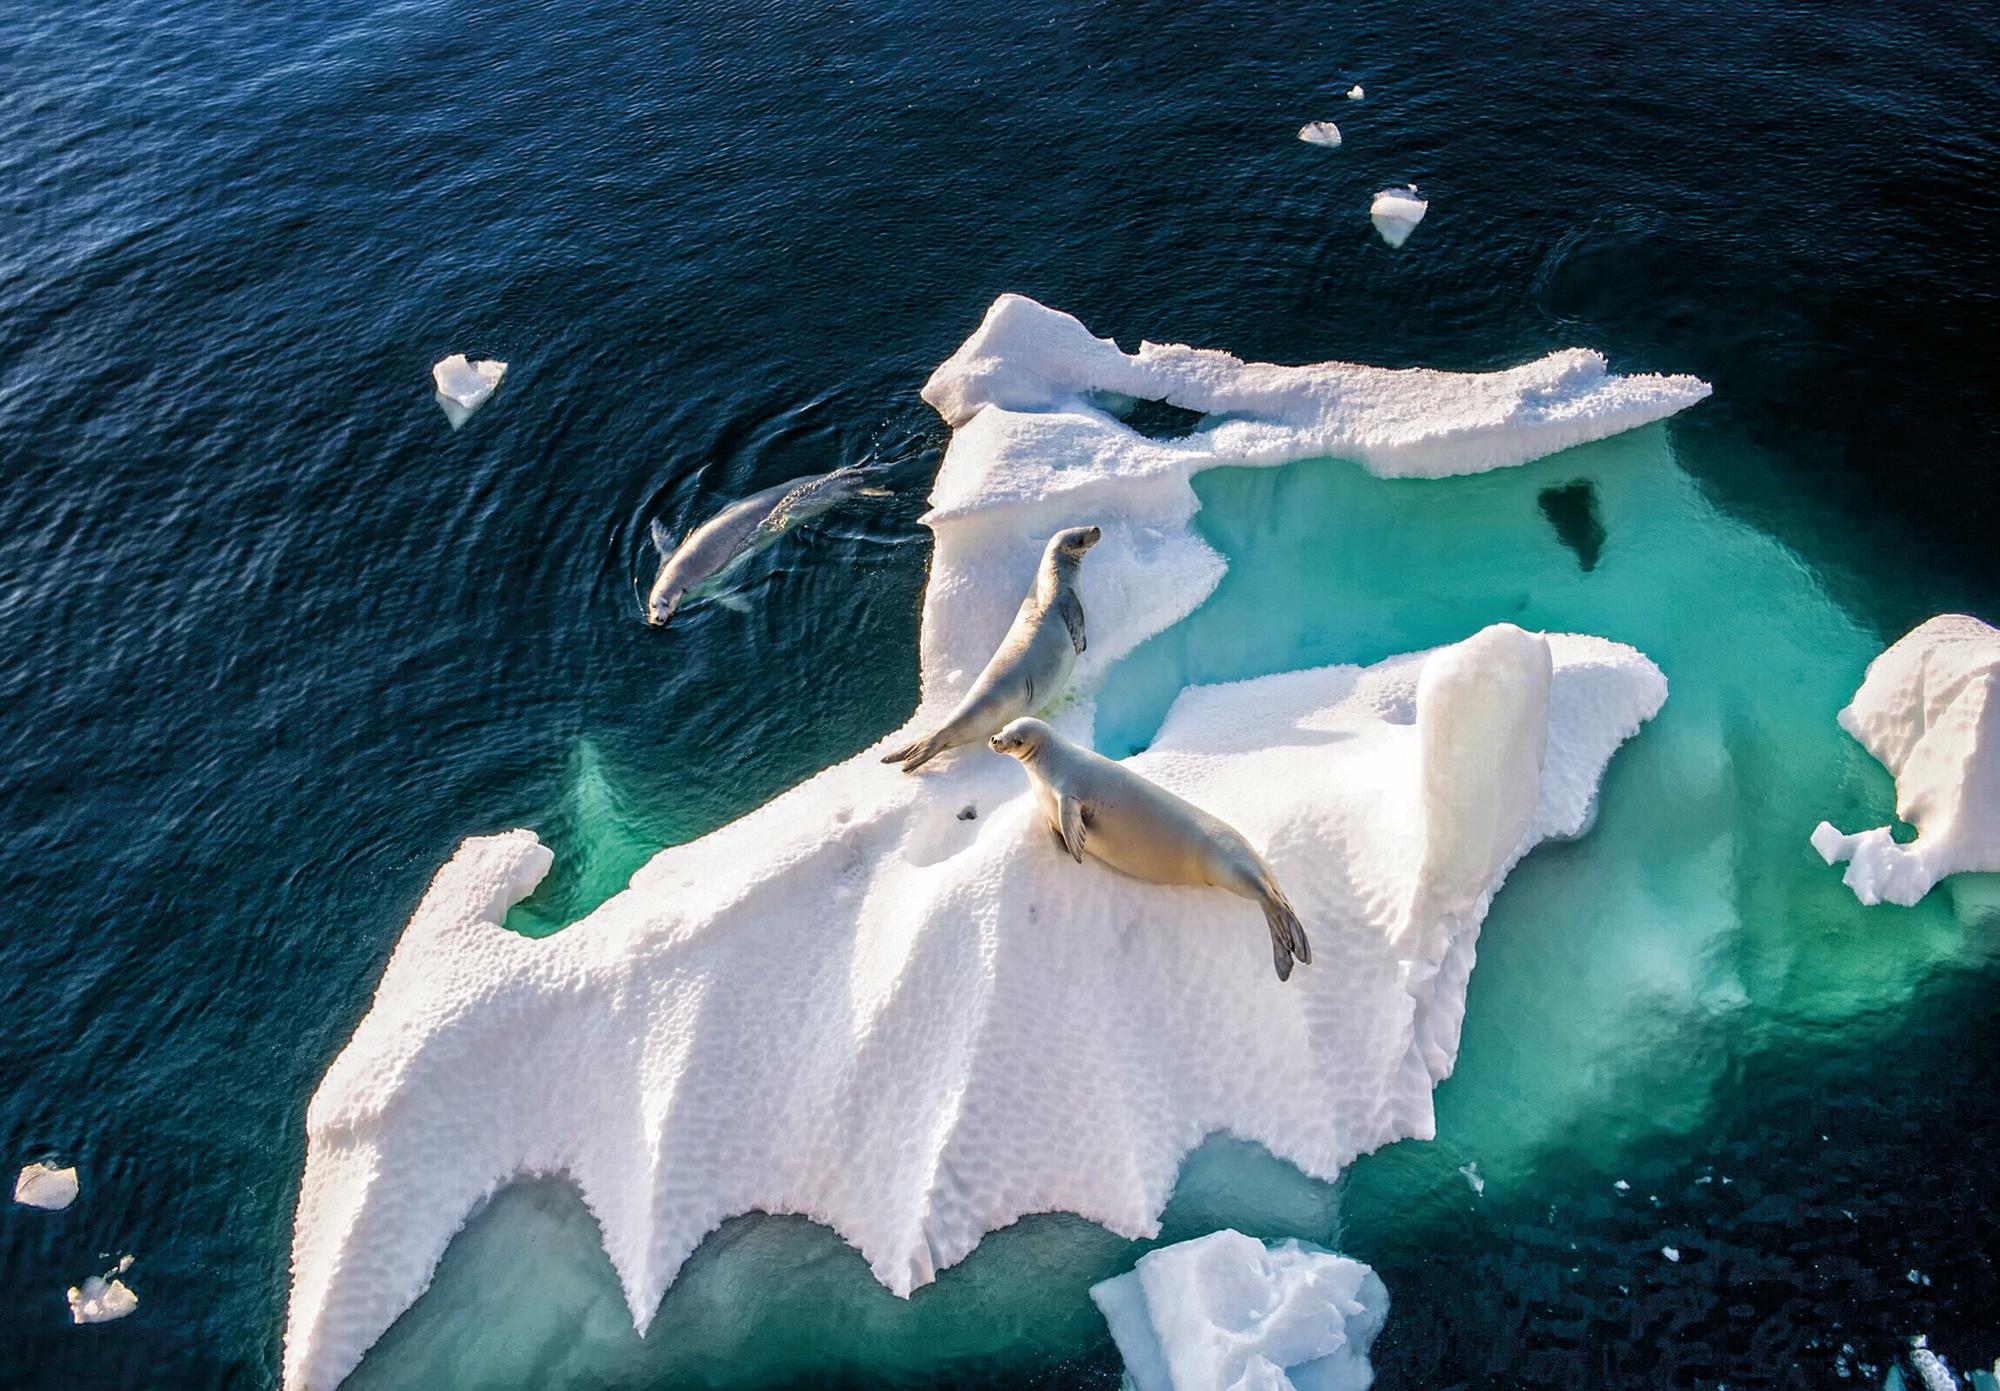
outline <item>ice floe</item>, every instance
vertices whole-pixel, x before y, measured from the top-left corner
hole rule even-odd
[[[17,1204],[50,1210],[60,1210],[72,1205],[79,1193],[77,1170],[73,1167],[59,1168],[49,1162],[37,1161],[24,1166],[19,1172],[14,1190],[14,1199]]]
[[[1341,134],[1334,122],[1321,120],[1308,123],[1299,130],[1298,138],[1302,141],[1330,148],[1338,148],[1342,142]]]
[[[1371,222],[1384,241],[1393,248],[1401,248],[1427,213],[1429,201],[1419,196],[1415,184],[1400,188],[1385,189],[1375,194],[1370,207]]]
[[[102,1276],[90,1276],[79,1286],[68,1287],[66,1297],[73,1323],[80,1325],[107,1322],[125,1317],[136,1310],[139,1299],[118,1277],[130,1269],[134,1259],[128,1254]]]
[[[496,360],[469,361],[464,354],[454,353],[435,363],[433,373],[437,401],[455,430],[463,425],[493,394],[506,374],[508,363]]]
[[[1363,87],[1357,83],[1349,89],[1346,94],[1347,98],[1351,100],[1362,100],[1365,94]]]
[[[1268,1247],[1237,1231],[1227,1230],[1149,1252],[1129,1272],[1093,1286],[1090,1296],[1104,1314],[1124,1362],[1127,1383],[1137,1391],[1364,1391],[1374,1379],[1367,1355],[1389,1312],[1389,1295],[1381,1280],[1368,1265],[1293,1239]]]
[[[1918,829],[1915,841],[1898,845],[1887,825],[1847,835],[1823,820],[1810,836],[1812,845],[1828,863],[1851,861],[1842,879],[1863,903],[1917,904],[1941,878],[1961,872],[2000,871],[2000,630],[1968,615],[1944,615],[1927,620],[1872,661],[1852,702],[1838,715],[1839,723],[1896,777],[1896,816]]]
[[[636,1326],[645,1330],[681,1265],[708,1231],[738,1212],[802,1213],[842,1234],[889,1290],[907,1294],[1024,1213],[1073,1211],[1127,1237],[1153,1236],[1183,1154],[1224,1129],[1321,1178],[1391,1139],[1433,1135],[1432,1086],[1453,1068],[1479,922],[1510,865],[1538,841],[1582,832],[1607,760],[1665,699],[1665,680],[1641,653],[1599,638],[1495,628],[1436,651],[1184,690],[1133,768],[1238,827],[1266,856],[1313,934],[1315,968],[1280,985],[1257,932],[1225,894],[1142,884],[1057,854],[1013,760],[969,749],[906,778],[876,759],[953,708],[1005,629],[1048,534],[1087,512],[1105,533],[1081,582],[1092,634],[1056,728],[1089,743],[1095,686],[1112,663],[1204,602],[1224,563],[1193,530],[1195,471],[1343,454],[1381,475],[1435,476],[1501,467],[1668,415],[1708,394],[1693,378],[1610,376],[1597,354],[1573,351],[1492,375],[1248,364],[1222,353],[1153,344],[1127,355],[1070,317],[1006,295],[924,390],[955,430],[925,518],[937,535],[920,637],[923,700],[906,727],[706,837],[659,853],[618,896],[555,936],[533,941],[499,925],[550,868],[551,853],[527,830],[468,839],[427,890],[381,978],[372,1006],[312,1098],[294,1240],[284,1384],[330,1389],[425,1287],[449,1239],[481,1199],[522,1174],[568,1175],[595,1216]],[[1108,393],[1225,416],[1181,440],[1146,439],[1099,407]]]

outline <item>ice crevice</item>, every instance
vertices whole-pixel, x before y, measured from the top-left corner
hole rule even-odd
[[[550,869],[551,853],[527,830],[468,839],[433,880],[389,960],[369,1010],[312,1098],[294,1241],[283,1381],[292,1390],[333,1387],[426,1287],[445,1248],[479,1202],[524,1175],[568,1175],[593,1214],[639,1330],[705,1234],[740,1212],[798,1213],[838,1231],[889,1289],[905,1295],[1024,1214],[1071,1211],[1125,1236],[1153,1236],[1184,1154],[1211,1132],[1228,1131],[1323,1179],[1381,1143],[1433,1133],[1432,1088],[1453,1066],[1478,927],[1507,870],[1538,841],[1584,831],[1606,762],[1666,698],[1665,679],[1645,656],[1617,642],[1494,625],[1435,651],[1185,689],[1134,768],[1234,825],[1262,850],[1310,931],[1316,957],[1286,985],[1273,979],[1256,910],[1222,893],[1146,885],[1056,854],[1014,761],[969,749],[906,777],[864,750],[701,839],[662,851],[616,896],[553,938],[525,939],[500,924]],[[1597,354],[1575,350],[1495,374],[1253,364],[1213,351],[1148,344],[1132,355],[1032,300],[1004,295],[923,392],[955,430],[925,518],[937,537],[919,642],[924,694],[912,730],[953,706],[1001,636],[1050,531],[1086,521],[1104,528],[1081,578],[1091,641],[1054,723],[1087,743],[1109,665],[1204,602],[1225,564],[1191,527],[1198,470],[1340,455],[1382,476],[1438,477],[1506,466],[1668,416],[1708,394],[1692,377],[1614,377]],[[1211,418],[1184,439],[1149,440],[1097,404],[1116,395],[1168,402]]]

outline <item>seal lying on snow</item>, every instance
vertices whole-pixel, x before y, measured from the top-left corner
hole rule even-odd
[[[1065,740],[1039,719],[1019,718],[990,738],[992,749],[1018,759],[1028,771],[1038,804],[1059,844],[1080,864],[1086,851],[1114,869],[1150,883],[1213,886],[1259,903],[1266,916],[1278,978],[1288,980],[1294,961],[1311,964],[1310,947],[1300,921],[1259,854],[1231,826],[1109,759]]]
[[[1086,650],[1083,607],[1076,586],[1081,557],[1102,538],[1101,528],[1088,526],[1065,529],[1049,539],[1033,587],[1022,603],[1007,634],[956,710],[939,730],[882,757],[883,763],[901,763],[907,773],[947,750],[988,737],[1012,719],[1041,710],[1059,694],[1067,682],[1077,656]]]
[[[660,521],[652,522],[652,539],[663,560],[647,602],[646,619],[651,626],[665,626],[684,597],[711,590],[741,563],[794,526],[819,515],[852,496],[889,496],[889,489],[866,485],[867,474],[861,467],[849,465],[825,474],[800,477],[756,493],[731,504],[699,527],[675,548]]]

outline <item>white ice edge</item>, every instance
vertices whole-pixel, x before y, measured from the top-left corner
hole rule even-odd
[[[1961,872],[2000,871],[2000,631],[1970,615],[1934,616],[1873,660],[1852,702],[1838,715],[1839,723],[1896,777],[1896,815],[1919,830],[1914,842],[1899,845],[1886,825],[1847,835],[1823,821],[1811,833],[1811,844],[1829,864],[1849,860],[1843,879],[1863,904],[1915,905],[1943,878]]]
[[[1184,1154],[1217,1129],[1250,1139],[1319,1178],[1392,1139],[1432,1134],[1431,1087],[1452,1068],[1479,921],[1509,866],[1538,840],[1582,831],[1608,758],[1664,700],[1665,680],[1640,653],[1596,637],[1534,636],[1503,625],[1441,652],[1184,691],[1136,768],[1228,819],[1261,847],[1311,932],[1316,959],[1284,986],[1272,977],[1256,910],[1216,892],[1149,887],[1054,855],[1013,760],[969,750],[907,777],[862,752],[700,840],[660,852],[623,892],[553,939],[525,940],[498,925],[549,869],[551,854],[527,831],[470,839],[438,874],[396,947],[369,1011],[312,1099],[283,1371],[287,1388],[332,1388],[425,1288],[450,1239],[480,1200],[524,1174],[568,1174],[597,1218],[636,1325],[643,1331],[688,1254],[723,1219],[748,1211],[799,1213],[830,1226],[859,1249],[882,1284],[904,1295],[1022,1214],[1073,1211],[1127,1236],[1152,1235]],[[1082,570],[1091,641],[1074,681],[1086,694],[1120,656],[1199,606],[1225,566],[1192,529],[1195,471],[1343,455],[1384,476],[1445,476],[1507,466],[1671,415],[1709,393],[1692,377],[1611,377],[1599,355],[1577,349],[1495,374],[1243,363],[1223,353],[1151,344],[1128,356],[1069,316],[1005,295],[923,393],[955,429],[926,520],[937,535],[921,636],[924,726],[953,704],[999,638],[1049,532],[1086,519],[1106,532]],[[1228,417],[1181,441],[1141,438],[1092,403],[1099,393],[1158,399]],[[1094,711],[1086,696],[1055,716],[1070,736],[1088,740]]]

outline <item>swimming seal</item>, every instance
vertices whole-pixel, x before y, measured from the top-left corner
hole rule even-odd
[[[1277,977],[1287,981],[1295,961],[1310,964],[1311,952],[1303,926],[1262,858],[1234,828],[1108,758],[1065,740],[1039,719],[1019,718],[991,737],[991,748],[1018,759],[1028,771],[1040,809],[1062,850],[1081,863],[1085,853],[1136,879],[1168,885],[1213,886],[1260,904],[1267,920]]]
[[[1024,598],[1007,634],[956,710],[936,732],[881,757],[883,763],[901,763],[907,773],[947,750],[989,737],[1009,721],[1045,708],[1065,687],[1077,656],[1086,650],[1083,606],[1077,591],[1078,571],[1083,555],[1102,538],[1099,526],[1082,526],[1058,531],[1046,544],[1032,591]]]
[[[820,514],[852,496],[888,496],[888,489],[866,486],[867,474],[858,466],[847,466],[825,474],[800,477],[751,495],[729,505],[687,536],[676,548],[660,521],[654,520],[650,533],[663,561],[646,603],[646,620],[653,627],[665,626],[684,597],[699,597],[714,590],[740,564],[794,526]]]

